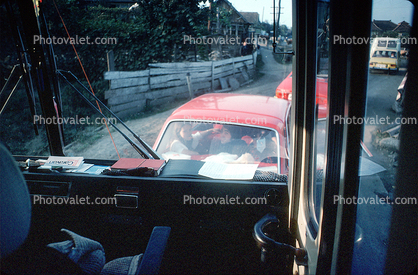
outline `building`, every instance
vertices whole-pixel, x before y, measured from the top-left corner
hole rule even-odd
[[[386,36],[385,33],[393,32],[398,34],[398,36],[408,36],[411,29],[411,27],[408,22],[403,21],[397,24],[393,22],[390,20],[373,20],[372,23],[371,32],[373,37],[380,36]]]

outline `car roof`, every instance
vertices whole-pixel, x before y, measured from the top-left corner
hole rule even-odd
[[[257,95],[214,93],[210,93],[198,97],[186,103],[174,111],[167,121],[176,120],[184,120],[209,121],[229,123],[234,123],[258,126],[272,128],[276,129],[281,128],[286,118],[286,114],[289,106],[289,102],[285,100],[272,97]]]

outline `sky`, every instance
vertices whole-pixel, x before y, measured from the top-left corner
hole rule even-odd
[[[413,5],[407,0],[373,0],[373,12],[372,19],[379,20],[390,20],[396,24],[405,21],[412,25],[412,13]],[[273,1],[278,7],[279,0],[234,0],[229,0],[238,11],[251,12],[259,12],[259,21],[267,21],[271,24],[273,21]],[[292,0],[281,0],[281,6],[280,25],[284,24],[290,27],[292,24]]]

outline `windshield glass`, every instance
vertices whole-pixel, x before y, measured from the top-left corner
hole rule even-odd
[[[252,127],[239,125],[197,122],[179,121],[174,121],[168,125],[157,147],[157,152],[165,159],[188,159],[229,163],[255,163],[259,164],[258,170],[278,172],[278,157],[280,153],[278,144],[281,140],[278,136],[276,131],[263,128]]]
[[[156,144],[157,137],[162,136],[161,143],[172,138],[160,133],[172,131],[173,125],[166,122],[173,111],[193,98],[210,93],[233,93],[257,95],[273,98],[277,87],[291,72],[291,55],[277,55],[272,53],[272,44],[276,45],[276,52],[289,52],[292,48],[292,38],[291,17],[282,15],[274,30],[272,16],[261,16],[262,8],[253,13],[237,11],[252,8],[237,1],[211,1],[207,2],[155,1],[132,4],[71,5],[68,1],[58,0],[54,2],[43,1],[38,4],[43,13],[37,13],[40,33],[25,33],[22,16],[17,6],[14,12],[8,12],[6,8],[1,9],[2,35],[0,56],[2,77],[0,83],[5,92],[1,95],[0,138],[14,155],[48,156],[53,154],[50,144],[54,141],[54,148],[62,147],[62,154],[69,156],[81,156],[87,159],[117,160],[121,158],[138,158],[143,157],[132,146],[133,142],[143,149],[137,135],[148,145]],[[262,108],[258,115],[250,112],[245,116],[252,120],[264,119],[274,116],[285,121],[285,114],[275,107]],[[39,68],[33,65],[34,60],[23,49],[35,47],[44,49],[45,61]],[[271,154],[252,156],[256,162],[262,157],[276,157],[280,154],[287,159],[287,139],[282,138],[283,145],[276,147]],[[271,128],[265,137],[274,142],[272,137],[282,135],[281,129]],[[207,116],[208,102],[199,107],[203,117]],[[14,38],[19,35],[31,37],[16,42]],[[245,113],[254,106],[249,104],[239,112]],[[18,42],[21,46],[19,53],[12,45]],[[198,153],[202,155],[218,155],[208,151]],[[291,14],[291,5],[282,5],[286,10]],[[15,64],[29,70],[16,69],[12,74]],[[16,22],[16,28],[8,26],[10,22]],[[159,154],[163,150],[160,143],[158,148]],[[239,158],[244,154],[234,152]],[[8,101],[8,96],[13,90],[13,94]],[[209,125],[199,125],[202,129]],[[127,130],[124,123],[132,130]],[[170,125],[165,130],[163,125]]]
[[[374,52],[372,57],[383,57],[390,58],[388,57],[395,58],[397,57],[397,52],[395,51],[388,51],[382,50],[378,50]]]

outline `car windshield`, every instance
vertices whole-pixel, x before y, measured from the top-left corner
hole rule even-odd
[[[286,158],[284,149],[277,145],[281,140],[276,131],[270,129],[239,125],[204,122],[174,121],[167,126],[157,148],[157,152],[165,159],[188,159],[228,163],[259,164],[258,169],[268,171],[278,172],[278,156],[282,153],[282,158]]]

